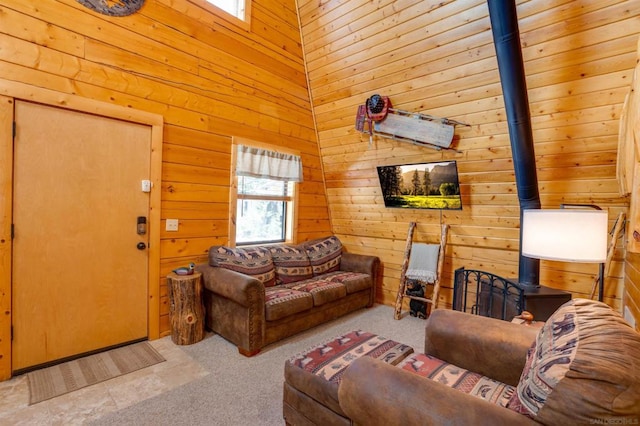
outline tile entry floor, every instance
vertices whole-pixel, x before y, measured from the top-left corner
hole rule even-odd
[[[168,336],[150,342],[159,353],[165,358],[164,362],[57,397],[30,406],[27,375],[21,375],[0,383],[0,425],[79,425],[100,417],[108,413],[122,409],[210,374],[199,364],[172,342]]]

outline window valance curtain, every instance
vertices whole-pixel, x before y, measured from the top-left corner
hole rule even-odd
[[[285,181],[302,182],[303,178],[302,165],[300,156],[282,153],[269,150],[242,145],[237,145],[237,154],[236,175],[241,176],[247,176]]]

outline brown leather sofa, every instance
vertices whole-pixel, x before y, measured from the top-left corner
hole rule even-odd
[[[534,424],[557,425],[580,424],[637,424],[640,420],[640,335],[627,324],[618,313],[602,303],[584,299],[574,299],[560,307],[540,329],[453,311],[437,310],[431,316],[426,325],[425,353],[454,365],[483,375],[514,387],[505,407],[465,393],[401,368],[395,367],[367,357],[360,358],[350,365],[342,379],[338,394],[341,408],[355,424],[438,424],[459,425],[482,424]]]
[[[236,345],[241,354],[251,356],[257,354],[264,346],[361,308],[373,306],[375,298],[375,290],[379,267],[378,257],[349,253],[343,250],[339,240],[333,236],[296,245],[281,244],[243,249],[215,246],[209,250],[209,263],[197,265],[196,270],[202,273],[204,292],[203,296],[206,314],[205,323],[208,328]]]
[[[484,424],[499,425],[638,424],[640,420],[640,335],[627,324],[619,314],[603,303],[582,299],[574,299],[561,306],[542,326],[535,327],[443,309],[434,311],[426,322],[424,352],[407,351],[404,359],[391,363],[380,357],[360,356],[345,367],[338,385],[302,368],[294,368],[291,362],[285,363],[283,412],[286,424],[379,425],[469,425]],[[333,365],[335,361],[329,360],[322,365]]]

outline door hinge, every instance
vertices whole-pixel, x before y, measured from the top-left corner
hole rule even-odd
[[[11,341],[13,341],[14,337],[14,328],[12,324],[11,326],[10,332],[11,336]]]
[[[11,224],[10,234],[10,238],[13,240],[15,235],[15,231],[14,224]]]
[[[17,126],[15,121],[13,121],[12,126],[13,139],[15,139],[17,132]]]

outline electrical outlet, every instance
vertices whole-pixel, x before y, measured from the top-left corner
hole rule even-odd
[[[141,188],[142,192],[148,193],[151,192],[152,184],[153,183],[149,180],[142,180],[141,183]]]
[[[178,231],[179,224],[179,220],[177,219],[167,219],[166,221],[166,225],[165,227],[166,231]]]

